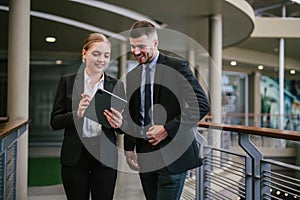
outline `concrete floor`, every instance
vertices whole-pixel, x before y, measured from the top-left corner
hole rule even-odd
[[[138,174],[130,169],[127,164],[124,155],[121,151],[119,154],[120,161],[119,159],[119,174],[118,172],[116,187],[114,200],[145,200]],[[47,186],[35,187],[28,187],[28,200],[66,200],[66,198],[63,187],[60,183],[60,185]],[[30,148],[29,153],[30,157],[58,157],[60,153],[60,148],[55,148],[52,147],[48,148]]]
[[[115,192],[114,200],[145,200],[141,184],[139,178],[138,174],[130,169],[127,164],[123,153],[121,151],[119,154],[119,164],[118,169],[119,173],[118,174]],[[33,187],[28,188],[28,200],[67,200],[64,191],[63,187],[60,183],[60,185],[47,186]],[[56,148],[52,147],[48,148],[42,147],[44,148],[29,148],[29,157],[58,157],[60,153],[60,148]],[[187,177],[186,182],[181,199],[182,200],[190,200],[195,199],[195,191],[194,186],[190,186],[190,182],[194,185],[195,180],[188,178]]]
[[[130,173],[120,172],[117,179],[117,183],[116,187],[114,200],[145,200],[144,196],[139,179],[138,175]],[[33,187],[29,187],[28,190],[28,200],[67,200],[66,195],[65,197],[63,186],[61,185],[52,185],[54,186]]]
[[[130,173],[120,172],[117,179],[117,183],[115,193],[114,200],[146,200],[143,193],[138,175]],[[67,200],[66,195],[65,197],[63,186],[61,185],[52,185],[54,186],[31,187],[28,188],[28,200]],[[187,178],[186,183],[180,200],[191,200],[195,199],[194,180]]]

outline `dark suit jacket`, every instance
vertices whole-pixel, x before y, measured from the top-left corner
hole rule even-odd
[[[138,159],[140,167],[145,169],[150,166],[157,166],[157,157],[161,156],[163,164],[172,173],[177,173],[200,166],[203,163],[199,157],[199,149],[194,137],[197,131],[196,124],[208,113],[210,109],[207,97],[202,88],[190,69],[188,62],[181,59],[168,56],[160,53],[156,66],[153,99],[154,108],[153,115],[154,125],[163,125],[168,133],[168,137],[159,143],[159,151],[150,147],[145,144],[145,140],[140,135],[141,117],[139,112],[140,108],[140,89],[142,66],[138,66],[128,73],[126,80],[126,91],[127,99],[129,103],[125,113],[126,126],[125,130],[124,145],[125,150],[134,150],[135,146],[138,154]],[[145,152],[159,152],[157,155],[145,154]]]
[[[55,98],[51,115],[51,127],[55,130],[64,129],[64,137],[61,152],[61,164],[70,166],[76,164],[79,160],[84,143],[87,149],[93,145],[99,145],[97,152],[92,152],[105,166],[116,167],[117,163],[117,154],[115,129],[102,127],[102,134],[98,137],[86,140],[82,139],[82,132],[83,118],[78,118],[76,114],[79,102],[81,99],[81,95],[84,91],[84,75],[83,71],[76,74],[64,75],[60,80]],[[124,89],[122,84],[117,84],[117,80],[105,74],[104,75],[104,88],[109,91],[124,97]],[[90,150],[95,151],[95,149]]]

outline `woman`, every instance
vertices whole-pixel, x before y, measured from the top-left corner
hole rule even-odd
[[[108,66],[110,60],[111,44],[105,36],[99,33],[91,33],[88,37],[84,44],[82,51],[82,59],[85,66],[83,70],[75,74],[67,75],[62,77],[59,83],[51,115],[51,125],[54,130],[64,129],[64,137],[61,152],[61,172],[62,180],[66,195],[69,200],[88,200],[91,194],[92,200],[106,199],[104,200],[113,199],[116,178],[117,176],[117,158],[116,137],[115,133],[120,132],[120,128],[122,124],[122,114],[113,108],[104,112],[105,115],[111,127],[107,128],[85,117],[84,113],[95,93],[99,88],[113,92],[120,96],[124,96],[124,89],[122,84],[117,84],[117,80],[104,73],[104,69]]]

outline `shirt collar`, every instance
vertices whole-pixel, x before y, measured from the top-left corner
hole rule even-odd
[[[85,68],[84,73],[84,79],[86,83],[90,83],[91,79],[91,78],[87,73]],[[104,82],[104,72],[103,75],[99,81],[98,80],[97,84],[103,82]]]
[[[149,65],[149,68],[152,69],[153,69],[156,64],[158,60],[159,54],[159,50],[157,54],[158,55],[156,55]]]

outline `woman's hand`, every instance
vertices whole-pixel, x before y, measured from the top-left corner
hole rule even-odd
[[[134,151],[125,151],[126,160],[128,165],[131,169],[135,171],[139,171],[140,169],[139,165],[138,164],[136,155]]]
[[[111,106],[110,110],[106,110],[104,111],[104,115],[105,115],[108,121],[112,128],[120,128],[122,126],[123,122],[123,118],[122,113],[112,107]]]
[[[84,114],[90,102],[91,98],[88,94],[84,93],[80,95],[82,96],[82,98],[79,103],[78,109],[77,112],[77,116],[79,117],[83,117]]]

